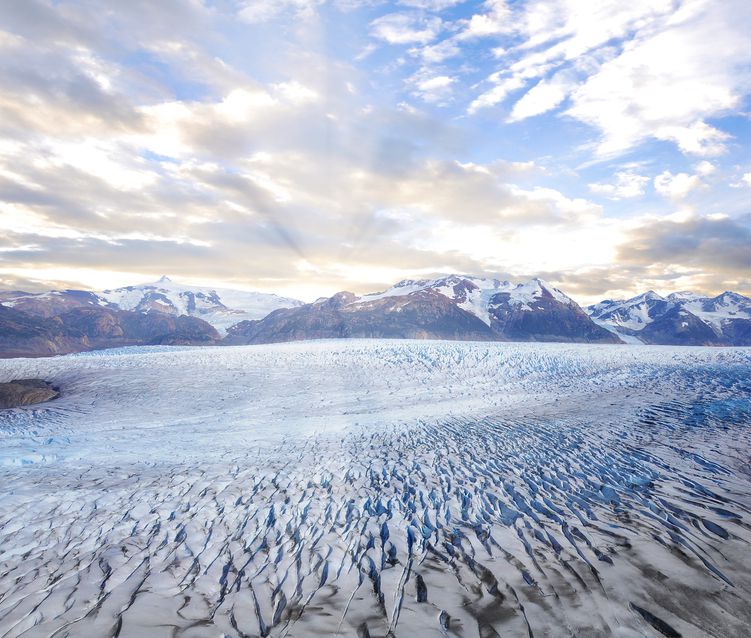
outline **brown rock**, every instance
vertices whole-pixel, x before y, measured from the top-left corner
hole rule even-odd
[[[57,398],[60,394],[59,389],[55,387],[50,383],[40,379],[23,379],[19,380],[15,380],[5,383],[0,383],[0,409],[4,409],[35,404],[45,402]]]

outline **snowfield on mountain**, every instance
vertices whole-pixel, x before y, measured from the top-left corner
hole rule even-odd
[[[751,353],[750,349],[479,342],[346,340],[218,348],[174,347],[127,348],[43,359],[0,360],[0,381],[40,377],[61,388],[61,397],[44,404],[0,412],[0,637],[48,637],[351,636],[355,637],[642,636],[745,636],[751,623],[751,480],[748,452],[751,441]]]
[[[628,343],[644,343],[672,345],[722,345],[751,346],[751,299],[738,293],[727,291],[715,297],[707,297],[688,292],[672,293],[664,297],[651,290],[630,299],[614,301],[606,300],[588,307],[587,312],[596,324],[612,332]]]

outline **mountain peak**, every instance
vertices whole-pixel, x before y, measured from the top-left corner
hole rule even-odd
[[[157,283],[172,283],[172,280],[168,277],[166,275],[162,275],[158,280]]]

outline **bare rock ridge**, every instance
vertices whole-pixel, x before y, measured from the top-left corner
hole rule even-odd
[[[41,403],[57,398],[60,394],[59,389],[55,387],[49,382],[39,379],[19,379],[4,383],[0,383],[0,409],[5,409]]]

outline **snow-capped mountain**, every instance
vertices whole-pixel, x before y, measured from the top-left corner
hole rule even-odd
[[[688,345],[751,345],[751,299],[735,292],[725,292],[715,297],[705,297],[689,292],[677,292],[663,297],[652,291],[627,300],[606,300],[588,307],[587,311],[595,323],[611,331],[625,341],[636,343]]]
[[[616,343],[620,341],[615,335],[596,325],[576,303],[559,290],[537,278],[519,285],[499,280],[456,275],[450,275],[438,279],[402,281],[382,292],[359,296],[345,292],[296,308],[275,311],[260,321],[245,321],[231,328],[225,341],[229,343],[262,343],[322,338],[361,337],[479,340],[562,341]]]
[[[157,282],[111,289],[96,293],[76,290],[53,291],[41,293],[0,292],[0,303],[30,314],[46,317],[52,317],[72,309],[84,306],[96,306],[138,312],[159,312],[175,316],[186,315],[199,318],[209,323],[222,333],[229,327],[243,320],[260,319],[276,309],[303,305],[300,301],[271,294],[257,292],[190,286],[177,283],[163,276]]]

